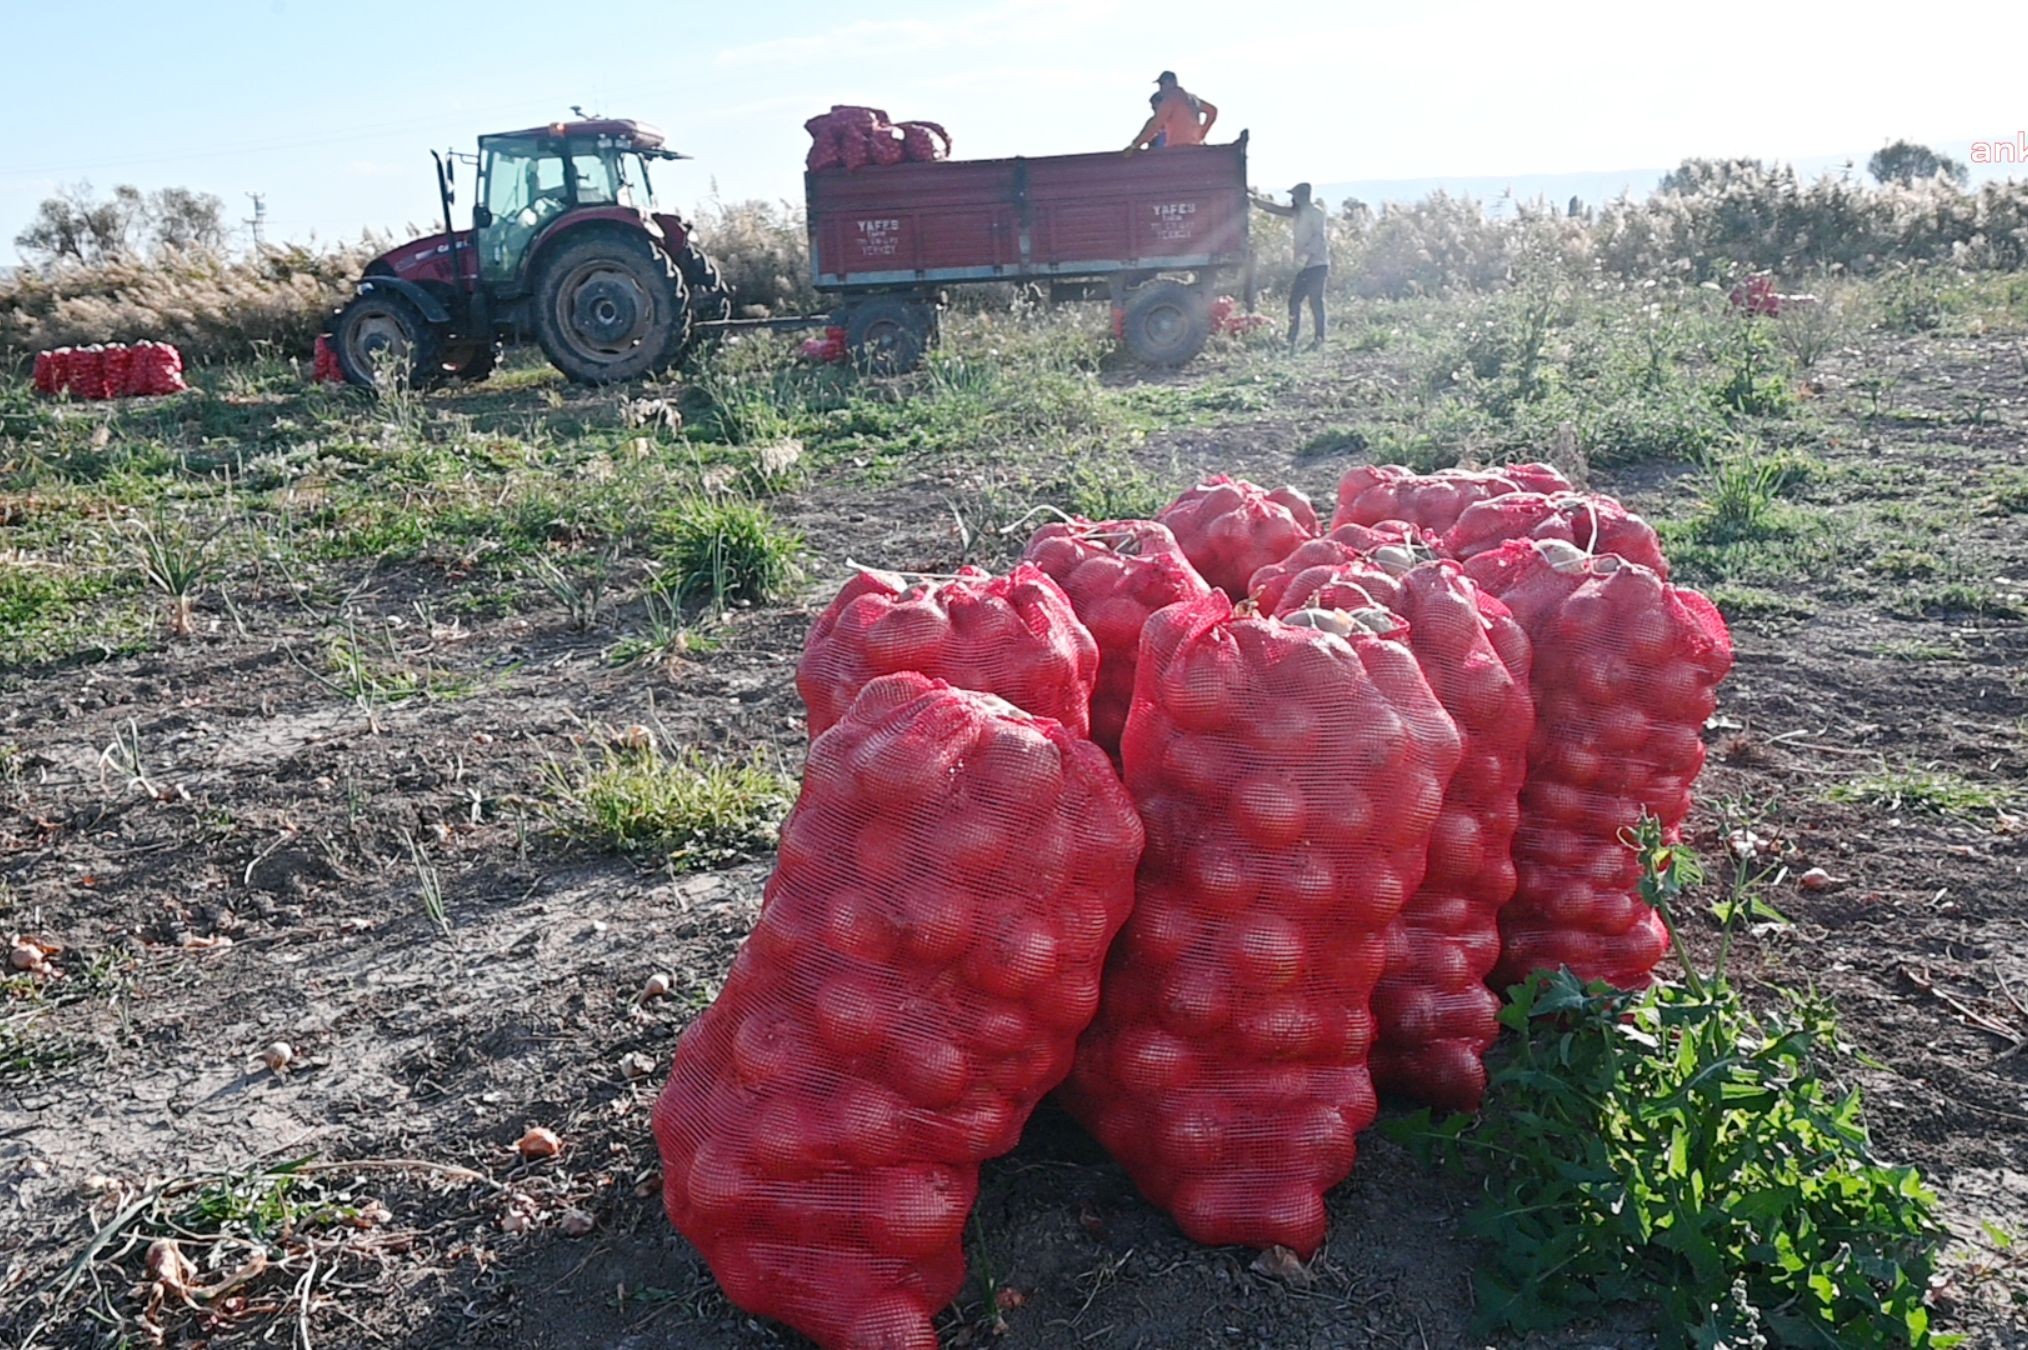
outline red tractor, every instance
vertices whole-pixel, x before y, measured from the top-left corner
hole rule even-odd
[[[370,386],[392,377],[423,387],[451,378],[480,380],[492,371],[501,341],[533,336],[554,365],[573,381],[600,384],[660,373],[682,359],[700,324],[725,321],[731,306],[718,267],[696,247],[688,221],[654,207],[649,161],[679,159],[657,129],[631,120],[596,118],[479,137],[477,192],[471,230],[452,226],[453,173],[442,156],[435,157],[445,230],[390,250],[368,264],[354,298],[334,316],[327,333],[346,380]]]

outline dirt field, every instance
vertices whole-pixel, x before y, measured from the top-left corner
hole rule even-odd
[[[1325,503],[1348,464],[1407,453],[1493,456],[1525,444],[1583,470],[1587,419],[1616,410],[1586,351],[1640,312],[1633,303],[1567,315],[1544,393],[1517,413],[1492,386],[1532,387],[1511,365],[1443,385],[1460,325],[1505,320],[1482,306],[1378,306],[1354,315],[1319,357],[1228,345],[1172,378],[1088,365],[1089,341],[1061,326],[955,321],[937,372],[883,388],[735,352],[697,387],[586,393],[519,365],[491,386],[381,404],[303,389],[285,368],[205,373],[203,391],[152,409],[40,408],[15,380],[0,392],[0,930],[60,943],[52,977],[14,975],[0,1012],[0,1343],[48,1346],[148,1344],[150,1317],[173,1344],[765,1347],[800,1343],[733,1310],[662,1214],[648,1112],[680,1028],[707,1002],[756,911],[767,858],[733,848],[672,865],[665,850],[614,851],[573,815],[572,797],[619,728],[796,773],[804,735],[791,676],[805,627],[853,561],[929,571],[1011,556],[1031,505],[1150,507],[1206,470],[1298,485]],[[2017,313],[1964,313],[1927,332],[1896,331],[1857,312],[1824,352],[1778,358],[1787,389],[1722,428],[1759,439],[1778,479],[1744,535],[1700,527],[1726,491],[1716,473],[1677,455],[1593,455],[1588,478],[1663,525],[1684,580],[1710,588],[1733,620],[1740,660],[1723,691],[1692,841],[1716,866],[1739,829],[1792,869],[1826,868],[1833,888],[1770,894],[1794,924],[1746,943],[1746,972],[1758,986],[1814,986],[1840,1009],[1880,1153],[1924,1169],[1958,1238],[1936,1298],[1944,1324],[1987,1346],[2028,1344],[2028,1174],[2028,1009],[2028,368]],[[1249,1253],[1190,1246],[1062,1116],[1045,1107],[1016,1153],[988,1164],[968,1250],[975,1279],[945,1323],[948,1343],[1040,1347],[1466,1346],[1472,1254],[1453,1231],[1471,1195],[1370,1135],[1311,1278],[1256,1272]],[[676,509],[735,480],[806,541],[794,600],[660,622],[647,595]],[[146,1297],[144,1237],[183,1231],[204,1285],[247,1274],[194,1310]],[[1667,377],[1694,394],[1725,376],[1724,320],[1693,294]],[[182,635],[172,587],[148,582],[144,528],[202,554]],[[1645,1345],[1632,1317],[1539,1343]],[[530,1124],[561,1136],[559,1157],[523,1163],[512,1146]],[[249,1231],[272,1238],[288,1259],[248,1274]],[[281,1073],[258,1058],[277,1039],[294,1051]],[[655,972],[673,977],[671,998],[639,999]]]

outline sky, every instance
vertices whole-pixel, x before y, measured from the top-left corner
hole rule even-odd
[[[805,119],[834,103],[861,103],[946,125],[962,158],[1122,147],[1141,123],[1156,72],[1169,68],[1222,111],[1215,139],[1250,128],[1255,184],[1470,180],[1629,173],[1665,168],[1688,156],[1748,155],[1817,165],[1904,137],[1962,151],[1972,139],[2012,140],[2028,126],[2028,85],[2017,74],[2028,40],[2028,6],[1671,2],[1276,3],[1272,0],[947,0],[865,5],[789,0],[548,3],[471,0],[444,6],[374,0],[0,1],[0,122],[14,130],[0,165],[0,266],[38,202],[61,184],[184,186],[220,195],[236,223],[251,214],[250,191],[265,194],[268,239],[352,239],[363,228],[398,231],[438,216],[428,149],[471,149],[476,135],[567,117],[570,106],[652,122],[695,161],[663,168],[655,184],[666,205],[800,196]]]

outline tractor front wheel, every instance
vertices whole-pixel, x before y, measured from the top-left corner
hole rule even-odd
[[[684,283],[668,256],[648,238],[602,230],[562,243],[541,262],[534,286],[533,328],[548,359],[571,380],[592,385],[623,381],[664,371],[680,356],[689,334],[690,316]]]
[[[678,267],[688,291],[688,297],[693,320],[701,322],[724,321],[731,317],[732,303],[719,266],[715,261],[692,245],[686,245],[683,255],[678,260]]]
[[[442,379],[445,333],[404,296],[390,291],[374,289],[360,294],[341,310],[331,328],[331,343],[346,381],[357,386],[378,387],[400,382],[414,388],[427,388]]]

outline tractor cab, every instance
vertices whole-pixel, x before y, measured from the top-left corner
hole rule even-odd
[[[613,219],[657,219],[648,161],[683,157],[665,148],[660,131],[630,120],[598,119],[481,136],[478,191],[473,218],[479,277],[490,285],[511,289],[526,276],[525,265],[530,245],[567,212],[590,210]]]

